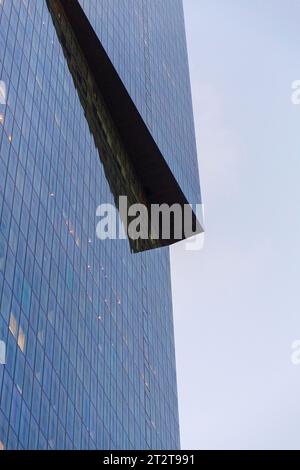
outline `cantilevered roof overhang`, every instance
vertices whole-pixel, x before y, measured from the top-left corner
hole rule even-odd
[[[148,205],[165,203],[169,205],[180,204],[182,207],[191,203],[186,198],[177,181],[128,92],[82,8],[77,0],[47,0],[50,11],[55,7],[64,11],[93,77],[101,93],[103,99],[125,148],[132,167],[147,199]],[[204,231],[192,208],[191,215],[193,222],[193,230],[191,234],[182,232],[182,239]],[[160,239],[158,246],[168,246],[180,240],[172,236],[168,239]]]

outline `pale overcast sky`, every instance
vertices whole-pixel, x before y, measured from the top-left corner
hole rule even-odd
[[[291,363],[291,343],[300,336],[300,107],[291,103],[291,83],[300,78],[300,0],[184,0],[201,184],[205,211],[206,234],[204,250],[200,252],[185,252],[181,243],[172,248],[172,272],[181,432],[182,448],[219,449],[300,448],[300,367]]]

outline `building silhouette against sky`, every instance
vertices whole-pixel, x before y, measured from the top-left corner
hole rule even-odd
[[[180,447],[169,256],[168,246],[175,241],[130,244],[128,240],[97,240],[96,235],[96,207],[102,203],[116,204],[119,195],[125,194],[131,202],[201,203],[182,4],[181,0],[1,0],[0,5],[0,78],[6,85],[7,97],[0,109],[0,339],[6,346],[6,363],[0,366],[0,447],[7,449],[146,449],[174,449]]]

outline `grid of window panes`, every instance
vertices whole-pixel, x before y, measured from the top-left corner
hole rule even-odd
[[[0,106],[0,339],[6,342],[6,365],[0,365],[0,448],[10,449],[83,448],[113,449],[144,448],[178,448],[179,438],[174,343],[168,249],[163,249],[141,254],[131,254],[127,240],[115,241],[95,240],[96,208],[102,202],[113,203],[113,198],[50,17],[45,0],[0,0],[0,79],[6,81],[8,93],[7,104]]]
[[[201,202],[192,106],[182,0],[79,0],[80,3],[129,92],[134,102],[152,134],[168,164],[178,181],[189,202],[194,204]]]

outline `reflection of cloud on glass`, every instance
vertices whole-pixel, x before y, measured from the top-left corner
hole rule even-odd
[[[7,93],[6,90],[6,86],[5,82],[1,80],[0,83],[0,104],[5,105],[6,103],[6,97]]]

